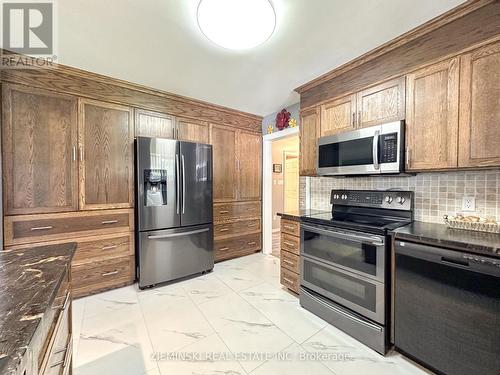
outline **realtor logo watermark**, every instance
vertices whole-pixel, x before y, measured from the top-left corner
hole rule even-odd
[[[1,32],[2,47],[1,68],[5,69],[12,68],[16,69],[25,68],[38,68],[50,66],[54,63],[57,58],[55,51],[56,45],[55,20],[55,1],[40,1],[24,2],[17,0],[1,0],[1,19],[2,23]]]

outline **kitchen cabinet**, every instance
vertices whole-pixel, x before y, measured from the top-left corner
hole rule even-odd
[[[445,169],[457,167],[459,92],[459,58],[453,58],[424,68],[407,75],[406,124],[407,170],[414,171],[433,169]]]
[[[176,120],[177,135],[177,139],[192,142],[209,144],[209,127],[207,122],[203,121],[177,117]]]
[[[300,165],[299,174],[302,176],[312,176],[316,175],[317,165],[317,138],[319,137],[320,125],[320,112],[319,108],[313,108],[301,112],[301,120],[299,129],[300,147],[300,159],[299,161]]]
[[[400,77],[369,88],[357,93],[356,98],[357,115],[356,116],[356,127],[361,128],[405,119],[405,77]]]
[[[175,137],[174,133],[175,127],[175,121],[174,117],[166,114],[139,109],[135,109],[135,136],[141,136],[167,138],[173,139]]]
[[[237,185],[238,179],[237,175],[236,154],[237,131],[233,128],[211,124],[211,140],[213,147],[213,196],[214,202],[235,201],[237,197]]]
[[[489,167],[500,166],[500,41],[477,49],[461,56],[460,87],[460,113],[459,136],[459,167]]]
[[[262,162],[262,135],[257,133],[251,133],[240,131],[238,133],[238,160],[237,164],[239,181],[238,182],[238,201],[249,200],[261,200]]]
[[[77,135],[77,99],[71,96],[23,86],[3,84],[3,119],[2,123],[4,172],[4,213],[8,215],[27,214],[71,211],[78,209],[78,164],[76,159]]]
[[[281,246],[280,261],[280,281],[283,286],[297,294],[300,292],[300,223],[296,221],[281,218],[281,238],[280,242]]]
[[[355,127],[356,105],[356,95],[349,95],[341,98],[336,99],[321,106],[321,117],[320,136],[327,136],[346,131],[351,130]]]
[[[134,189],[133,170],[133,123],[132,112],[129,107],[80,98],[79,109],[79,137],[80,159],[80,209],[128,208],[133,206],[133,193]]]

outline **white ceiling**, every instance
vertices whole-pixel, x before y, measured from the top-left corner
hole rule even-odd
[[[58,54],[60,63],[252,113],[264,116],[300,99],[293,89],[405,32],[459,4],[463,0],[272,0],[277,14],[277,26],[274,34],[266,43],[252,50],[235,52],[218,47],[207,40],[199,30],[196,21],[196,8],[199,0],[58,0]]]

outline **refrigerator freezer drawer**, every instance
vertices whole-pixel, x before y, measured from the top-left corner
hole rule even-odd
[[[179,228],[166,230],[145,232],[139,233],[139,266],[140,270],[139,275],[139,286],[141,289],[146,287],[203,272],[212,269],[214,265],[213,246],[213,229],[212,224],[205,225]]]

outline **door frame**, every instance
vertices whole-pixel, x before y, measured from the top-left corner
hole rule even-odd
[[[262,178],[262,223],[263,241],[262,252],[265,254],[271,254],[272,250],[272,168],[272,142],[279,139],[282,139],[293,136],[299,136],[299,127],[295,127],[293,128],[287,128],[279,132],[268,134],[263,136]]]

